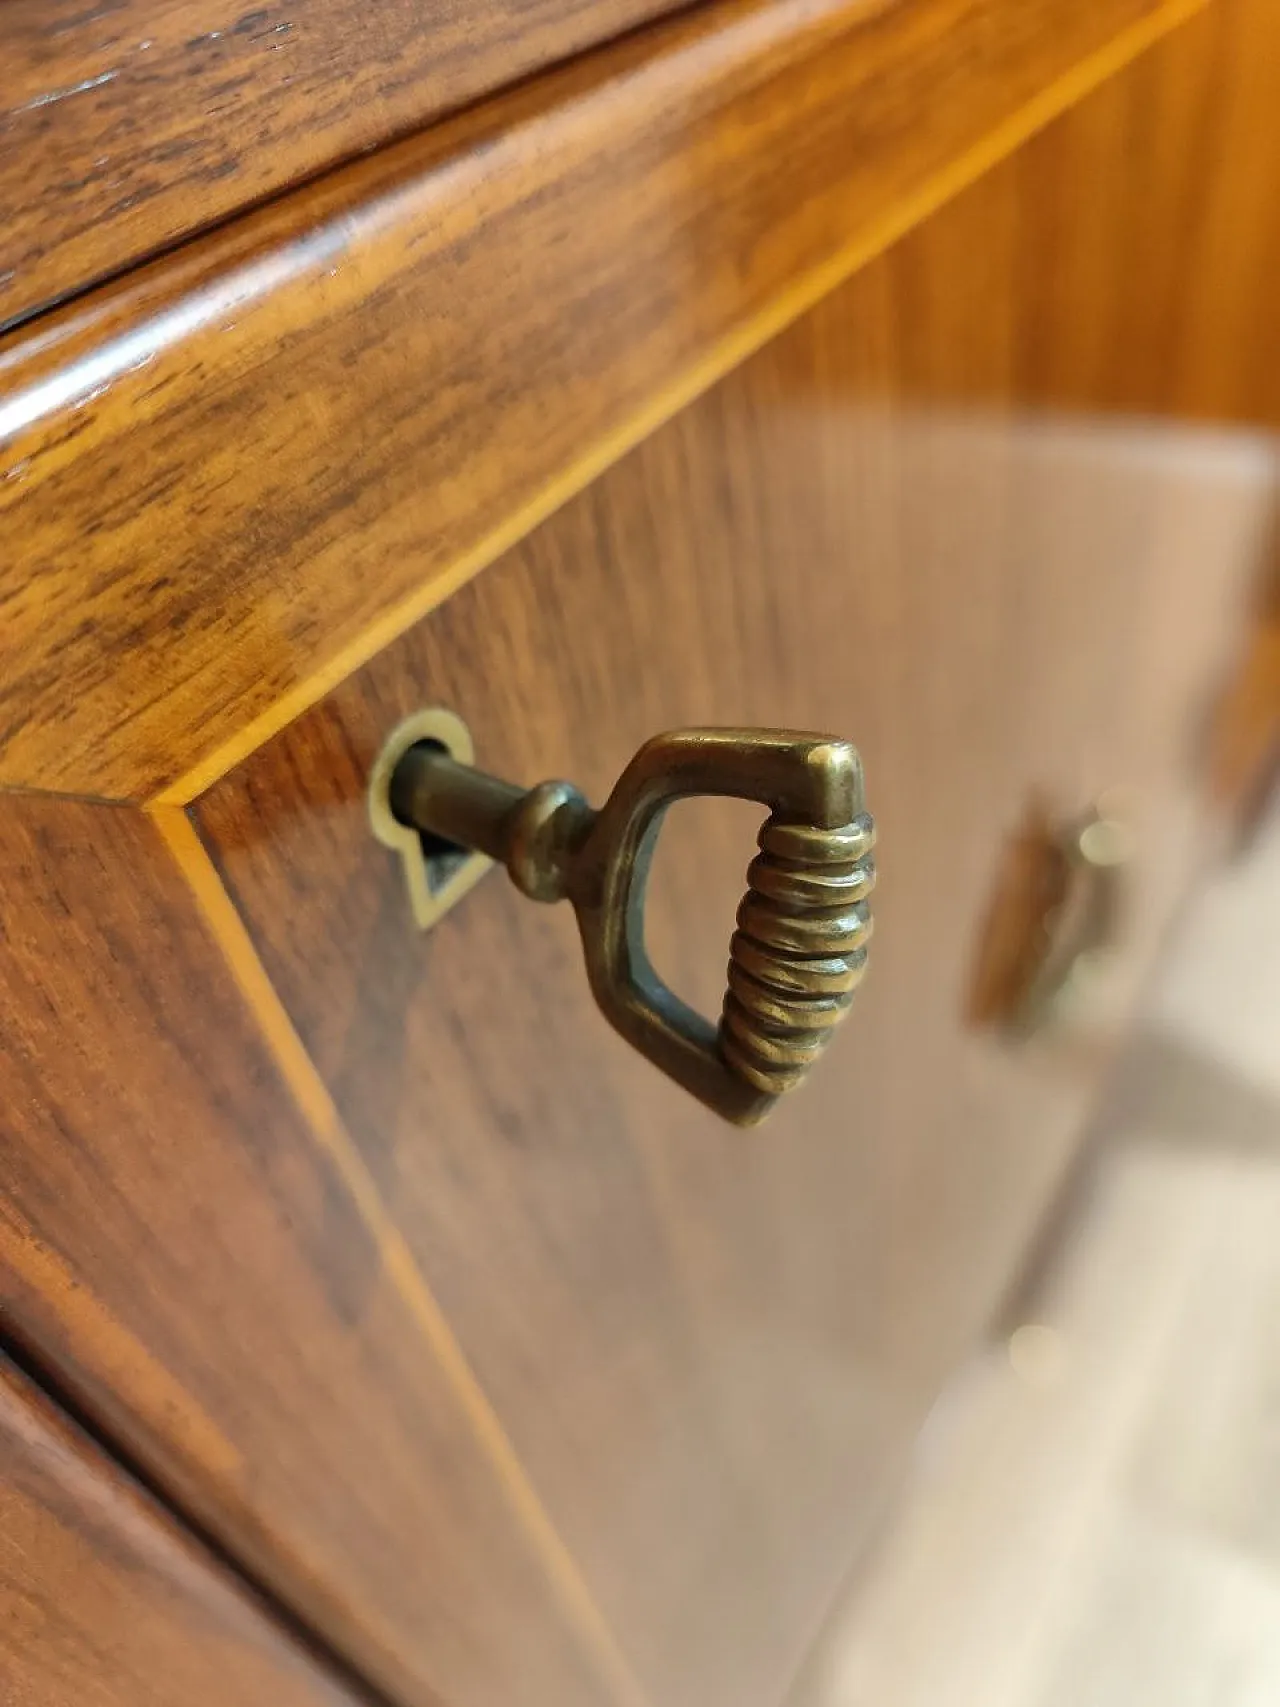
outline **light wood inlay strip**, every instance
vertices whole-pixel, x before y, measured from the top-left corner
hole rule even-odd
[[[563,1608],[594,1656],[618,1707],[649,1707],[648,1700],[527,1475],[507,1435],[403,1237],[385,1207],[363,1159],[345,1129],[328,1090],[311,1061],[198,834],[182,809],[153,806],[148,813],[190,888],[198,910],[218,946],[298,1106],[316,1138],[334,1160],[346,1186],[377,1243],[385,1269],[412,1312],[558,1592]]]
[[[247,218],[0,345],[0,491],[11,555],[0,573],[0,782],[180,803],[192,797],[851,271],[1195,9],[1202,0],[925,0],[883,9],[872,0],[728,0],[566,67]]]

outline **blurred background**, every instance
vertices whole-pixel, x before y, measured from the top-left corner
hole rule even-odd
[[[801,1707],[1266,1707],[1280,1699],[1280,945],[1280,810],[1271,807],[1233,860],[1195,894],[1159,965],[1141,1031],[1129,1048],[1076,1177],[997,1330],[943,1394],[920,1440],[906,1495],[885,1522],[796,1697]]]

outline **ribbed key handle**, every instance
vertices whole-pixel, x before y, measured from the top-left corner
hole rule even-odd
[[[639,749],[599,812],[571,784],[549,781],[526,791],[473,768],[467,734],[451,713],[422,713],[390,738],[370,781],[371,812],[379,837],[422,865],[428,848],[460,895],[475,878],[457,875],[469,852],[501,862],[524,894],[541,901],[570,900],[577,916],[591,989],[614,1028],[674,1080],[737,1125],[754,1124],[803,1079],[847,1010],[865,968],[871,923],[868,897],[874,884],[874,826],[863,806],[862,767],[854,747],[835,737],[778,730],[692,729],[656,736]],[[769,807],[731,943],[725,1004],[717,1026],[689,1008],[657,977],[644,948],[643,909],[648,870],[663,815],[674,800],[695,795],[734,796]],[[420,923],[430,923],[442,908],[430,904],[431,885],[416,867],[410,878]],[[413,737],[416,730],[459,730],[456,741]]]
[[[848,1008],[865,969],[871,925],[868,898],[875,881],[873,822],[865,812],[848,825],[833,830],[770,818],[759,833],[760,852],[748,869],[748,890],[737,913],[737,928],[731,941],[727,991],[721,1021],[720,1048],[729,1065],[759,1091],[777,1096],[797,1085],[830,1040],[833,1029]]]

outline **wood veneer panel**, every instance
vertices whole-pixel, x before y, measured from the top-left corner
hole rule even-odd
[[[927,1405],[988,1318],[1067,1160],[1153,946],[1203,848],[1204,716],[1231,666],[1266,547],[1276,471],[1268,445],[1171,420],[1136,422],[1102,408],[1058,412],[1044,372],[1060,340],[1089,353],[1126,350],[1132,247],[1094,251],[1094,210],[1077,213],[1096,134],[1148,96],[1147,67],[992,173],[827,299],[200,798],[195,817],[286,1006],[611,1624],[653,1698],[674,1707],[774,1707]],[[482,762],[517,781],[568,775],[599,800],[637,744],[661,727],[735,721],[839,730],[861,745],[882,840],[873,962],[854,1014],[802,1093],[755,1134],[726,1130],[629,1052],[593,1011],[572,920],[488,879],[425,940],[412,933],[398,864],[368,831],[363,790],[378,744],[399,718],[438,702],[470,720]],[[1111,789],[1127,790],[1139,848],[1116,983],[1084,1029],[1019,1050],[970,1019],[969,994],[987,913],[1029,813],[1066,825]],[[722,808],[674,812],[652,917],[655,962],[714,1012],[754,823]],[[1161,156],[1114,154],[1120,203],[1143,204],[1163,187]],[[1055,261],[1079,287],[1070,293],[1040,279],[1048,197],[1060,210]],[[1174,250],[1156,220],[1145,233],[1154,260]],[[1170,316],[1166,360],[1183,352]]]

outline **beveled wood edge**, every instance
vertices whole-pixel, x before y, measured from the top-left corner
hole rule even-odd
[[[1166,0],[1086,56],[907,194],[868,218],[837,253],[797,276],[757,313],[714,337],[672,377],[667,377],[615,430],[600,437],[444,567],[385,610],[333,654],[207,753],[174,747],[173,774],[158,789],[144,780],[105,795],[169,806],[190,803],[270,737],[510,547],[640,441],[877,254],[1123,66],[1199,10],[1208,0]],[[122,328],[121,294],[107,286],[47,325],[38,322],[30,329],[37,373],[57,344],[69,338],[73,362],[100,331],[109,331],[117,342]],[[230,227],[173,259],[188,275],[191,299],[216,289],[218,272],[208,258],[224,251],[239,261],[238,234]],[[826,12],[797,12],[788,28],[806,39],[805,52],[832,36],[835,22],[858,21],[876,9],[865,0],[831,0]],[[650,54],[660,58],[673,36],[679,52],[691,26],[687,16],[648,31]],[[780,52],[777,28],[762,32],[761,57],[771,64]],[[54,360],[47,374],[56,388],[59,368]],[[706,74],[714,83],[718,68],[712,62]],[[17,776],[16,786],[41,781]]]
[[[384,1269],[420,1326],[440,1369],[558,1597],[568,1623],[577,1633],[617,1707],[653,1707],[526,1471],[506,1431],[460,1345],[441,1306],[384,1203],[376,1185],[272,983],[244,924],[196,827],[182,807],[153,805],[139,808],[151,822],[187,885],[194,907],[212,937],[298,1109],[317,1142],[328,1152],[377,1246]]]
[[[1125,30],[1050,86],[931,179],[921,190],[890,208],[823,265],[806,273],[764,310],[739,329],[709,343],[703,357],[659,391],[619,429],[605,437],[451,565],[364,630],[360,636],[224,743],[156,793],[152,805],[190,805],[249,755],[497,559],[630,451],[851,276],[1081,99],[1206,6],[1211,0],[1170,0],[1166,6]]]

